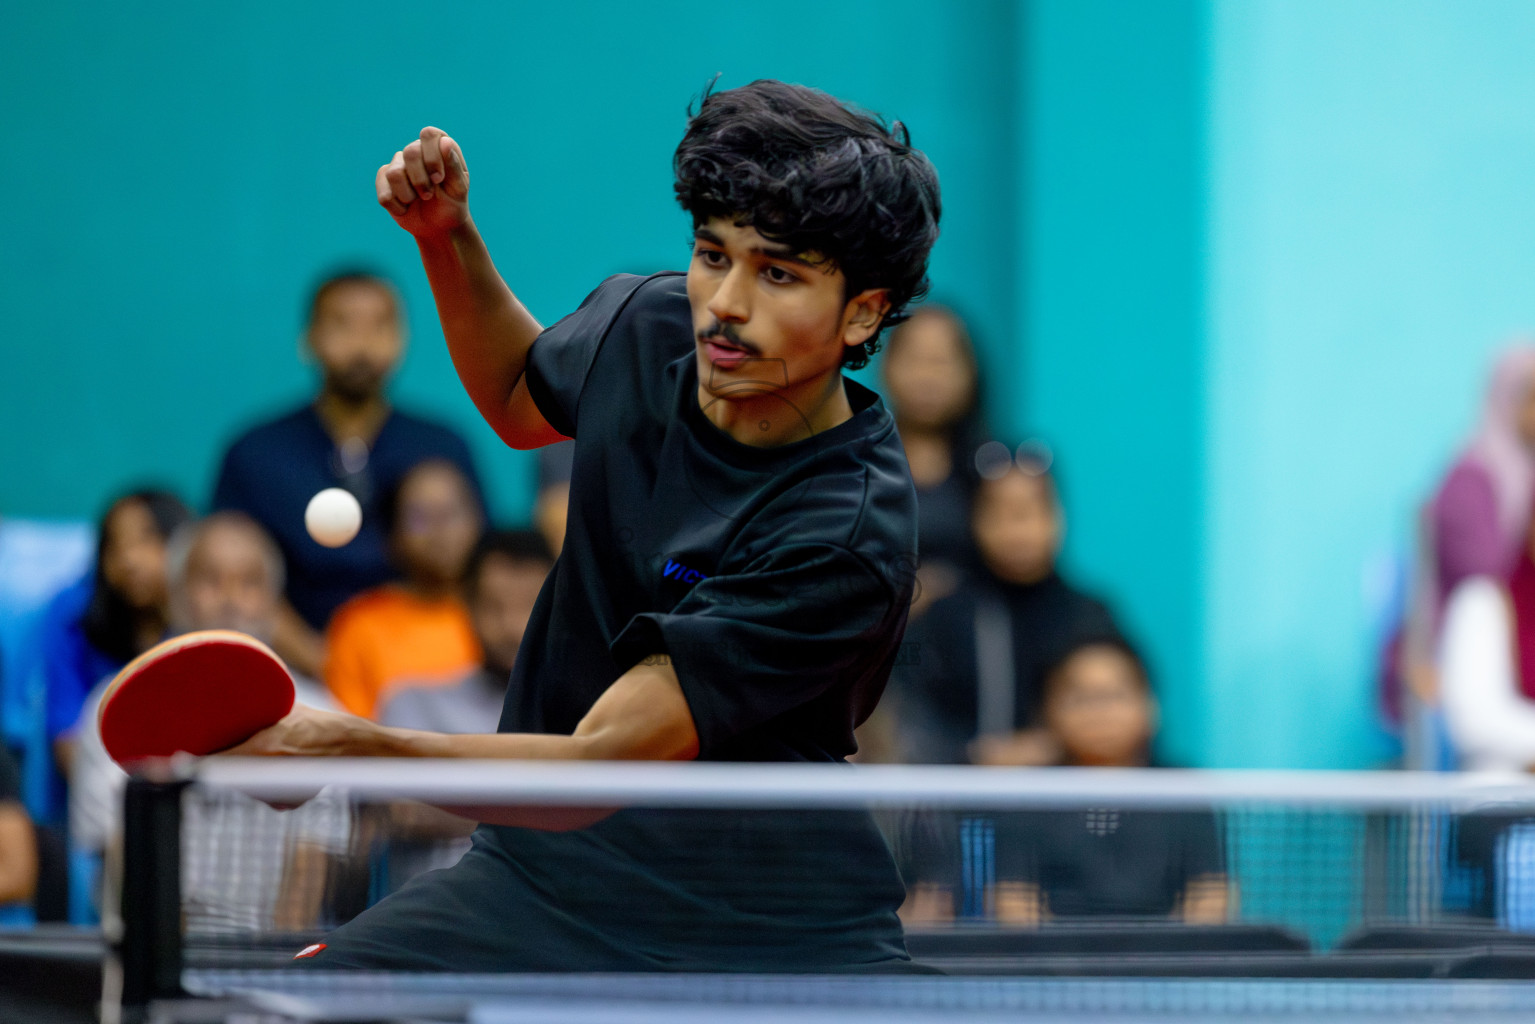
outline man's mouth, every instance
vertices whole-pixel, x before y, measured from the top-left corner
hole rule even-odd
[[[733,343],[722,337],[714,336],[702,338],[706,352],[711,361],[717,363],[737,363],[752,357],[753,353],[747,348]]]

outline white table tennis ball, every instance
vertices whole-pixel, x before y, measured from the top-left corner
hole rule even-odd
[[[339,488],[328,488],[317,493],[308,503],[305,513],[305,525],[311,537],[318,543],[327,547],[336,548],[346,545],[358,534],[362,519],[362,511],[357,500],[349,491]]]

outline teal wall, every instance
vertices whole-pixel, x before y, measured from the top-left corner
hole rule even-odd
[[[970,311],[989,350],[1008,359],[1014,261],[1011,233],[1015,92],[987,87],[1010,66],[1016,14],[1005,0],[947,7],[910,0],[865,0],[817,9],[815,32],[769,8],[711,4],[675,5],[664,18],[644,4],[460,4],[451,28],[418,6],[399,3],[212,5],[32,4],[10,11],[0,42],[0,101],[28,164],[0,237],[0,514],[54,517],[94,516],[112,492],[145,478],[167,480],[195,500],[206,500],[219,450],[242,425],[304,397],[312,374],[296,357],[301,303],[317,272],[359,257],[387,267],[405,286],[414,340],[396,389],[401,402],[455,422],[472,440],[501,518],[524,516],[532,477],[528,456],[502,449],[462,396],[447,358],[412,243],[373,202],[373,171],[427,122],[448,128],[463,144],[474,171],[474,208],[501,270],[538,316],[552,321],[610,272],[681,266],[690,228],[670,196],[670,153],[683,131],[686,105],[717,72],[727,87],[767,75],[809,83],[905,121],[942,171],[947,203],[944,244],[932,267],[937,292]],[[918,45],[922,61],[899,59]]]
[[[1162,757],[1176,763],[1199,763],[1205,734],[1200,576],[1205,471],[1203,450],[1204,6],[1196,0],[1036,0],[1025,31],[1026,204],[1021,213],[1024,359],[1016,389],[1025,425],[1053,446],[1067,509],[1067,563],[1086,586],[1109,597],[1151,662],[1163,700]]]
[[[1491,351],[1535,321],[1535,71],[1527,44],[1535,35],[1535,6],[1521,2],[1450,3],[1415,0],[1233,0],[1211,6],[1209,294],[1206,370],[1208,494],[1205,538],[1208,760],[1229,765],[1361,766],[1374,763],[1389,750],[1373,724],[1371,613],[1384,559],[1407,548],[1412,513],[1473,423]]]
[[[681,265],[688,231],[669,194],[669,160],[689,99],[718,71],[728,87],[763,75],[808,82],[905,121],[941,171],[946,207],[933,290],[974,320],[997,426],[1053,445],[1069,508],[1067,563],[1084,582],[1112,599],[1151,655],[1165,700],[1163,754],[1191,765],[1372,765],[1390,752],[1371,709],[1372,608],[1386,562],[1405,548],[1411,513],[1470,423],[1490,351],[1529,323],[1535,267],[1535,69],[1520,43],[1535,36],[1535,6],[1392,0],[887,0],[847,0],[807,10],[679,3],[665,16],[628,4],[467,4],[453,29],[407,4],[158,5],[36,4],[15,9],[0,40],[0,100],[21,159],[0,243],[0,515],[84,518],[127,483],[159,478],[203,500],[222,444],[241,427],[306,395],[312,372],[296,356],[302,296],[320,269],[359,258],[382,264],[404,285],[414,340],[397,388],[401,402],[454,422],[473,440],[502,520],[524,516],[532,477],[529,457],[502,449],[460,395],[410,243],[372,202],[373,170],[425,122],[447,127],[463,142],[475,173],[475,211],[503,272],[541,318],[560,316],[606,273]]]

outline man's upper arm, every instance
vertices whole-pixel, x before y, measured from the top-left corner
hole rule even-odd
[[[669,658],[654,655],[643,660],[624,673],[603,693],[577,726],[574,737],[587,743],[591,758],[609,760],[692,760],[699,755],[699,736],[690,707]]]

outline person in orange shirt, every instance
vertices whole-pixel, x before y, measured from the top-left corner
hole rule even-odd
[[[461,591],[463,571],[485,525],[473,487],[455,464],[435,458],[416,465],[404,476],[384,504],[391,554],[403,576],[402,581],[368,590],[339,607],[328,628],[324,682],[345,710],[371,719],[392,684],[408,680],[413,686],[435,680],[450,683],[481,662],[482,656]]]

